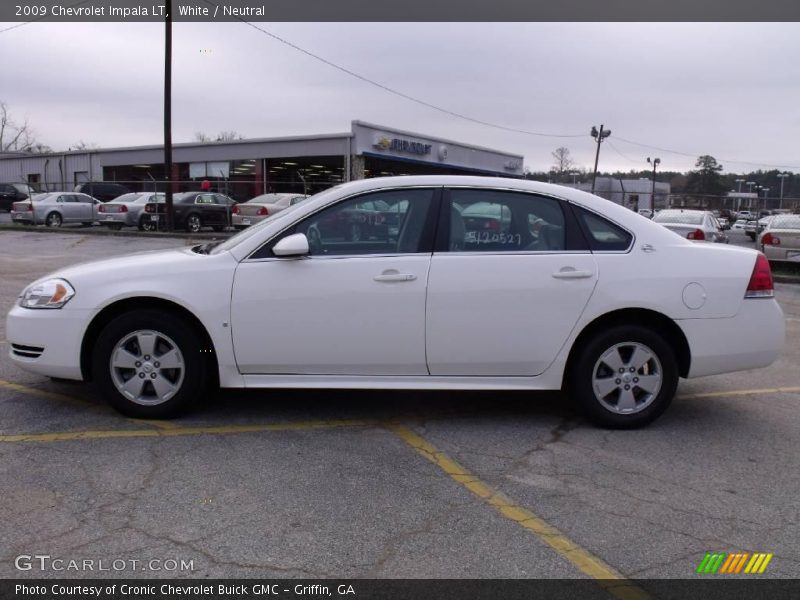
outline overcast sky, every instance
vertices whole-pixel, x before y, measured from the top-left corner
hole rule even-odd
[[[543,137],[500,130],[448,115],[396,96],[334,69],[242,23],[177,23],[173,25],[173,141],[191,141],[197,130],[213,135],[222,130],[235,130],[248,138],[346,132],[355,119],[521,154],[530,170],[547,170],[553,165],[552,151],[562,145],[569,149],[578,166],[592,169],[595,146],[588,130],[602,123],[613,132],[601,149],[600,170],[646,169],[648,156],[661,157],[661,169],[686,171],[700,154],[713,154],[729,173],[777,167],[800,173],[800,67],[800,23],[761,24],[447,23],[288,24],[255,23],[262,28],[369,79],[444,109],[508,128],[578,137]],[[104,147],[160,143],[163,139],[163,25],[127,23],[81,24],[33,23],[0,34],[0,96],[17,120],[28,119],[41,141],[60,151],[81,140]]]

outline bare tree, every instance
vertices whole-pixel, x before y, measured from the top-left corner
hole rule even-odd
[[[98,145],[94,142],[86,142],[83,140],[79,140],[78,142],[69,148],[69,150],[86,150],[97,149]]]
[[[555,161],[553,170],[560,175],[570,171],[574,165],[574,161],[571,157],[569,149],[565,147],[560,147],[551,153]]]
[[[200,142],[202,143],[211,141],[210,137],[203,132],[199,131],[197,131],[194,135],[194,139],[196,142]]]
[[[0,101],[0,152],[27,151],[33,151],[36,143],[33,132],[26,121],[21,124],[14,121],[10,116],[8,110],[8,105],[4,102]]]
[[[215,141],[227,141],[240,140],[245,139],[244,136],[233,130],[228,131],[223,131],[219,132],[217,136]]]

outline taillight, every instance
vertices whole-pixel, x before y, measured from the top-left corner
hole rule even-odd
[[[492,231],[499,231],[500,229],[500,224],[498,221],[490,220],[485,223],[484,228],[489,230]]]
[[[780,239],[776,236],[769,232],[761,238],[761,243],[765,245],[770,245],[777,246],[781,244]]]
[[[103,213],[107,212],[106,211],[105,208],[105,205],[100,205],[98,208],[98,212]]]
[[[146,204],[144,209],[145,211],[146,212],[151,213],[155,212],[155,209],[154,204]]]
[[[123,204],[119,207],[118,212],[124,213],[128,212],[128,210],[127,206]]]
[[[692,232],[688,232],[687,239],[692,240],[705,240],[705,236],[704,232],[700,229],[696,229],[696,230]]]
[[[259,209],[258,214],[259,215],[265,216],[270,214],[266,206],[263,206]]]
[[[238,215],[239,213],[240,215],[240,210],[238,206],[239,205],[234,205],[232,209],[232,214]]]
[[[745,294],[745,298],[774,297],[774,285],[769,262],[764,254],[758,253],[751,277]]]
[[[26,209],[25,210],[29,211],[33,211],[33,205],[32,203],[28,203],[30,204],[26,205]]]

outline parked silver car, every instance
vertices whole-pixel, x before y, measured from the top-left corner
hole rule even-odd
[[[728,237],[722,230],[717,220],[710,211],[683,209],[669,209],[661,211],[654,217],[653,221],[689,240],[728,243]]]
[[[145,205],[150,202],[157,202],[164,201],[164,194],[152,192],[127,193],[113,200],[98,206],[98,217],[100,224],[119,231],[123,226],[138,227],[139,230],[146,231],[153,230],[154,226],[149,219],[143,219]]]
[[[295,205],[308,197],[304,195],[285,193],[271,193],[257,196],[246,202],[238,204],[232,208],[232,225],[238,229],[242,229],[258,222],[269,216]]]
[[[800,262],[800,215],[796,214],[775,215],[770,221],[767,227],[760,236],[759,241],[762,251],[769,260],[783,260],[795,262]]]
[[[100,201],[86,194],[70,192],[51,192],[33,196],[32,199],[14,203],[11,210],[12,221],[21,224],[44,224],[50,227],[58,227],[66,223],[81,223],[87,226],[97,220],[97,207]]]

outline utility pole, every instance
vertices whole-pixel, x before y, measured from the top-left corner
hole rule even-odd
[[[172,168],[171,115],[171,66],[172,44],[172,1],[168,0],[167,5],[167,12],[165,20],[165,51],[164,82],[164,165],[166,186],[165,195],[166,219],[166,230],[172,232],[174,227],[174,213],[172,179]]]
[[[781,182],[780,190],[779,209],[782,209],[782,204],[784,193],[784,181],[786,177],[790,176],[789,172],[784,172],[777,175]]]
[[[651,199],[651,203],[650,210],[654,212],[655,210],[655,198],[656,176],[656,167],[660,164],[661,160],[660,158],[655,158],[651,161],[650,156],[646,159],[648,163],[652,164],[653,168],[652,187]]]
[[[595,126],[592,126],[591,132],[591,136],[596,139],[597,147],[593,176],[591,193],[594,194],[598,165],[600,146],[603,140],[611,134],[611,130],[604,130],[604,125],[601,124],[599,132]]]

